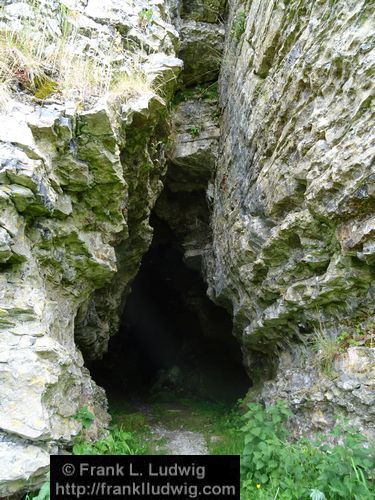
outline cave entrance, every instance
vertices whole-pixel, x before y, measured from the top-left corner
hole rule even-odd
[[[186,266],[182,252],[173,234],[165,223],[153,215],[151,222],[154,228],[154,237],[151,247],[144,257],[126,304],[119,333],[110,340],[108,351],[102,360],[94,363],[89,367],[94,380],[106,390],[109,400],[135,396],[145,398],[159,391],[166,390],[180,394],[231,403],[244,396],[250,384],[242,363],[242,357],[239,345],[232,335],[232,319],[226,311],[212,303],[206,295],[206,287],[199,272]]]

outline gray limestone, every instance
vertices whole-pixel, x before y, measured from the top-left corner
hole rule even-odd
[[[374,56],[373,2],[359,1],[313,2],[298,0],[276,2],[256,0],[245,5],[235,2],[231,3],[220,82],[223,117],[211,224],[213,231],[212,252],[205,258],[210,297],[234,313],[234,332],[242,345],[244,360],[250,377],[258,383],[272,377],[274,390],[268,400],[284,396],[275,389],[285,376],[282,362],[277,369],[279,355],[289,346],[312,335],[314,329],[321,327],[338,335],[346,328],[346,322],[357,323],[373,315],[375,294],[374,282],[374,166],[375,140],[373,124]],[[299,388],[290,381],[288,401]],[[368,409],[357,404],[363,423]],[[300,406],[309,420],[309,408]]]

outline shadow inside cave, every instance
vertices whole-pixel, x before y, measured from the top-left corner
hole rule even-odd
[[[106,390],[109,400],[113,401],[122,398],[141,400],[165,390],[189,397],[197,397],[231,404],[244,395],[251,384],[242,365],[242,354],[238,343],[232,335],[232,321],[230,315],[222,308],[217,306],[207,298],[205,284],[199,272],[188,267],[184,262],[182,252],[177,243],[174,235],[164,223],[154,216],[152,220],[154,235],[152,244],[142,261],[140,270],[134,282],[124,310],[119,333],[110,340],[108,351],[102,360],[91,363],[89,369],[95,381]]]

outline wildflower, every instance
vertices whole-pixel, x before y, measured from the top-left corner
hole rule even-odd
[[[257,483],[259,484],[256,484],[256,488],[259,489],[261,488],[261,484]]]

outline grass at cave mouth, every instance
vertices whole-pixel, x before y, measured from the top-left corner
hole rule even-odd
[[[151,427],[155,425],[161,425],[165,428],[172,431],[185,431],[198,432],[203,435],[206,441],[209,454],[217,455],[240,454],[243,447],[243,437],[240,431],[240,414],[237,409],[225,404],[176,394],[172,392],[164,391],[154,395],[141,403],[135,402],[113,401],[110,407],[110,412],[112,416],[112,424],[121,427],[134,434],[138,440],[146,444],[147,453],[152,454],[156,453],[153,440],[158,439],[151,434]]]

